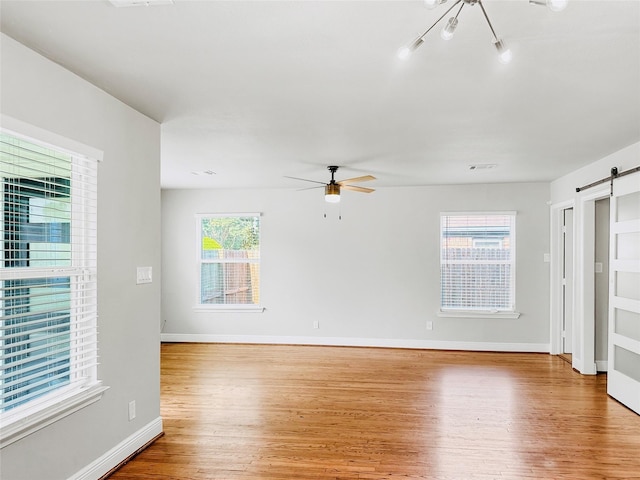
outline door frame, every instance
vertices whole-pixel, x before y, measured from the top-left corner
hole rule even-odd
[[[576,256],[577,262],[574,263],[575,286],[574,295],[575,301],[574,318],[578,321],[574,323],[574,352],[579,349],[579,355],[573,355],[573,367],[581,373],[591,375],[597,374],[597,367],[595,359],[595,201],[611,196],[609,184],[604,184],[579,195],[579,212],[577,216],[577,233]]]
[[[576,221],[575,216],[576,212],[574,199],[551,205],[550,210],[550,291],[550,353],[556,355],[563,353],[562,335],[563,331],[563,270],[564,248],[563,228],[564,224],[564,211],[570,209],[574,211],[573,234],[573,250],[574,278],[571,280],[575,283]],[[575,287],[574,290],[573,303],[574,319],[575,317]],[[572,338],[572,347],[576,339]],[[575,336],[575,324],[573,330]]]

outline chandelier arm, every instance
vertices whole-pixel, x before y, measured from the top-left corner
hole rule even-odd
[[[465,3],[461,3],[463,4],[460,7],[460,8],[456,14],[455,17],[457,19],[459,15],[460,14],[463,7],[464,7]]]
[[[459,4],[463,0],[456,0],[451,6],[451,7],[447,9],[443,15],[439,18],[422,34],[417,39],[421,39],[429,33],[448,13]]]
[[[485,18],[490,28],[493,35],[495,41],[497,42],[498,38],[493,27],[485,10],[482,0],[478,0],[478,4],[479,4],[481,8]]]

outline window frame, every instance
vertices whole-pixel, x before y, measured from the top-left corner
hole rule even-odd
[[[258,217],[260,222],[258,235],[259,243],[259,255],[257,259],[246,259],[246,263],[253,264],[257,264],[259,267],[258,279],[262,278],[261,266],[262,260],[261,256],[262,246],[262,214],[259,212],[244,212],[240,213],[222,213],[196,214],[196,280],[197,278],[195,304],[193,309],[198,312],[233,312],[262,313],[265,309],[262,305],[262,295],[260,294],[260,303],[256,304],[207,304],[201,303],[202,274],[202,265],[206,263],[239,263],[236,261],[231,261],[223,259],[219,260],[206,260],[202,259],[202,244],[203,240],[202,231],[202,220],[212,218],[237,218]]]
[[[97,364],[87,370],[90,376],[84,381],[61,386],[0,414],[2,425],[0,432],[0,448],[7,446],[87,406],[99,401],[107,387],[102,384],[98,377]],[[102,151],[2,114],[0,117],[2,133],[72,156],[72,172],[76,172],[78,159],[94,162],[97,176],[97,165],[103,158]],[[67,267],[28,267],[6,268],[2,278],[6,280],[25,278],[50,278],[64,276],[70,276],[76,283],[78,276],[91,276],[94,287],[97,288],[97,264],[90,268],[78,265]],[[82,246],[92,248],[97,252],[97,239],[95,238],[89,243]],[[97,327],[97,302],[91,304],[95,310],[95,317],[90,322]],[[72,373],[77,367],[76,362],[71,361],[70,366]],[[78,243],[71,243],[72,252],[79,247]],[[72,314],[71,327],[77,324]],[[93,337],[92,344],[97,345],[97,337]],[[97,196],[97,182],[94,190]],[[93,358],[97,359],[97,352]]]
[[[439,229],[438,229],[440,277],[439,283],[440,291],[439,308],[437,312],[437,317],[466,318],[507,318],[516,319],[520,317],[520,313],[516,308],[516,241],[517,211],[456,211],[454,212],[441,212],[439,216]],[[460,309],[443,307],[442,296],[443,282],[442,269],[444,264],[443,223],[443,217],[456,217],[468,217],[507,216],[511,217],[509,229],[510,256],[509,263],[510,267],[509,294],[511,308],[480,308]]]

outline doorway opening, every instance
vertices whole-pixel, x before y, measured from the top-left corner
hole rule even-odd
[[[562,274],[562,278],[561,282],[562,290],[561,300],[562,304],[561,313],[562,313],[561,344],[560,358],[572,365],[573,340],[573,323],[574,319],[573,304],[573,280],[574,244],[574,227],[573,208],[568,208],[561,211],[562,229],[562,248],[561,252]]]
[[[595,339],[595,360],[597,372],[608,372],[608,325],[609,303],[609,265],[610,231],[610,198],[606,197],[595,201],[595,238],[594,291]]]

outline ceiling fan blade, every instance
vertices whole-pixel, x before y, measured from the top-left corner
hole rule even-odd
[[[327,183],[313,180],[311,180],[297,177],[285,176],[284,177],[284,178],[295,179],[293,180],[298,180],[315,183],[326,185],[326,184]]]
[[[317,189],[322,188],[327,185],[323,185],[308,187],[304,188],[296,189],[296,191],[303,191],[313,189]]]
[[[355,183],[367,181],[376,180],[376,177],[375,177],[371,175],[367,175],[359,177],[358,177],[342,180],[336,183],[343,185],[349,183]]]
[[[370,193],[375,191],[374,189],[357,186],[349,185],[344,185],[340,184],[342,189],[348,190],[365,193]]]

